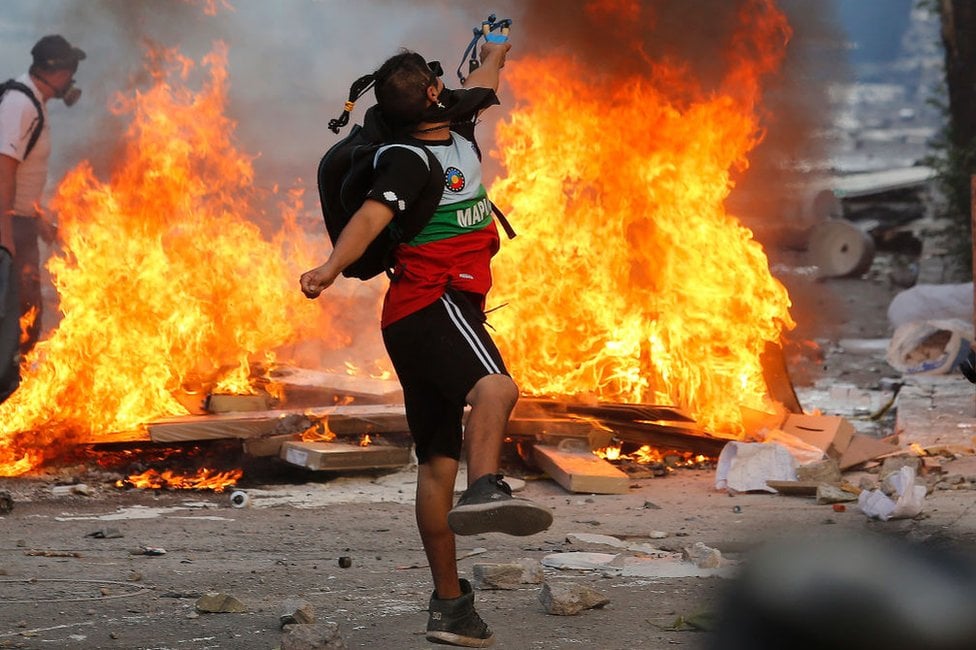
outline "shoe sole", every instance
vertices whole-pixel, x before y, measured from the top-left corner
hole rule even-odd
[[[497,532],[514,536],[528,536],[544,531],[552,524],[553,516],[547,509],[533,503],[516,499],[512,499],[498,502],[466,505],[453,508],[448,514],[448,525],[455,534],[463,536],[492,532]]]
[[[436,644],[451,645],[463,647],[489,647],[493,645],[495,640],[493,635],[485,639],[476,638],[463,636],[448,632],[438,631],[436,632],[427,632],[426,639],[431,642]]]

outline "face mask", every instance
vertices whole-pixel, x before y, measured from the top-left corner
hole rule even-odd
[[[65,90],[60,93],[60,98],[62,99],[66,106],[70,107],[77,103],[82,93],[81,89],[77,88],[72,81],[72,83]]]

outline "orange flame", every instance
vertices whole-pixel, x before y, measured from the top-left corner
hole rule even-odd
[[[759,107],[761,78],[779,67],[790,31],[784,16],[768,0],[752,0],[741,19],[722,83],[716,91],[706,92],[675,63],[654,63],[640,76],[609,78],[572,61],[553,57],[512,61],[506,68],[506,78],[519,102],[518,109],[498,127],[499,155],[508,173],[490,189],[520,230],[520,236],[503,246],[498,262],[492,301],[507,306],[491,315],[496,328],[511,335],[499,342],[524,392],[547,395],[571,395],[588,392],[608,400],[671,404],[681,407],[713,433],[738,436],[743,432],[739,405],[761,408],[769,400],[760,359],[768,341],[779,343],[782,333],[793,327],[787,290],[771,275],[765,253],[750,231],[725,211],[723,204],[734,186],[733,174],[748,168],[747,154],[763,139]],[[628,2],[601,2],[588,9],[628,11]]]
[[[192,475],[181,475],[169,470],[159,471],[151,469],[140,474],[132,475],[115,483],[118,488],[131,487],[145,489],[179,489],[212,490],[218,493],[223,492],[226,488],[234,486],[243,475],[243,471],[238,469],[221,472],[205,468]]]
[[[303,298],[295,285],[300,271],[316,263],[322,250],[313,251],[295,225],[302,199],[299,190],[278,198],[285,227],[269,242],[252,219],[262,215],[251,206],[266,196],[252,186],[254,174],[250,158],[237,150],[233,142],[234,123],[223,114],[228,86],[226,47],[218,42],[201,63],[201,89],[196,94],[186,87],[196,64],[173,50],[157,49],[149,52],[153,87],[115,98],[114,112],[133,116],[125,143],[109,182],[99,181],[86,161],[70,172],[59,186],[51,204],[59,220],[62,253],[48,261],[63,316],[57,329],[35,347],[23,363],[21,387],[0,408],[0,476],[26,473],[77,438],[133,430],[157,417],[187,413],[173,395],[185,388],[213,387],[222,392],[251,392],[249,376],[253,360],[270,366],[275,348],[323,330],[323,307]]]

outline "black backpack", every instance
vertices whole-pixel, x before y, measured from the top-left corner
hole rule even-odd
[[[26,94],[30,99],[36,108],[38,115],[38,120],[29,140],[24,156],[24,160],[29,156],[37,142],[42,130],[44,123],[44,113],[41,104],[29,87],[26,85],[13,79],[9,79],[0,85],[0,99],[9,90],[15,90]]]
[[[375,156],[380,147],[397,141],[380,142],[376,129],[365,128],[356,124],[348,135],[331,147],[322,158],[318,167],[318,187],[324,221],[331,241],[335,245],[343,229],[364,202],[373,182]],[[399,243],[411,241],[426,226],[441,200],[444,185],[443,168],[430,151],[424,147],[431,173],[428,182],[411,209],[397,215],[392,223],[372,241],[361,257],[347,267],[342,273],[346,277],[368,280],[384,272],[392,276],[393,251]]]

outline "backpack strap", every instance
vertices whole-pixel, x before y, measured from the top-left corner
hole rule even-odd
[[[517,234],[505,215],[497,206],[494,202],[490,202],[491,207],[494,214],[501,224],[505,232],[509,239],[514,239]]]
[[[39,139],[44,123],[44,114],[43,109],[38,99],[27,85],[13,79],[9,79],[0,85],[0,98],[8,90],[16,90],[27,95],[34,105],[37,111],[38,117],[37,124],[32,133],[28,142],[24,156],[24,160],[28,157]]]

